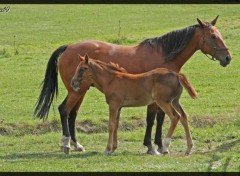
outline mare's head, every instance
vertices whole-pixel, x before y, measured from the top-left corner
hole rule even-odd
[[[83,57],[79,55],[78,55],[80,62],[76,69],[76,70],[71,82],[71,85],[74,90],[74,91],[78,91],[80,89],[79,87],[82,83],[82,82],[86,81],[91,82],[91,75],[90,70],[92,69],[89,69],[89,57],[87,54]]]
[[[225,67],[226,66],[230,63],[231,59],[231,55],[223,39],[221,34],[217,28],[215,27],[218,17],[218,15],[214,20],[209,23],[210,22],[204,22],[199,19],[197,19],[198,23],[199,23],[202,34],[202,38],[199,45],[202,52],[207,55],[208,54],[212,56],[213,57],[209,59],[216,60],[214,59],[219,60],[221,66]]]

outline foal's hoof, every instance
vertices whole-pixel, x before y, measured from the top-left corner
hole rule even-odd
[[[157,151],[162,154],[163,154],[163,148],[161,147],[160,149],[159,147]]]
[[[110,155],[114,152],[112,151],[105,150],[103,153],[105,156]]]
[[[166,150],[161,149],[161,154],[166,155],[170,153],[168,149]]]
[[[155,149],[149,149],[147,152],[147,154],[154,155],[162,155]]]
[[[188,152],[185,152],[186,157],[187,156],[192,154],[192,153],[187,151]]]

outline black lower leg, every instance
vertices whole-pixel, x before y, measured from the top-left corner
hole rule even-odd
[[[156,131],[155,135],[155,139],[154,143],[160,148],[162,147],[162,126],[164,121],[165,113],[161,110],[159,111],[158,111],[156,119],[157,119]]]
[[[148,146],[152,146],[151,138],[152,128],[154,124],[154,121],[156,113],[154,112],[152,112],[148,110],[147,112],[147,116],[146,119],[147,125],[145,134],[144,141],[143,145]]]
[[[62,127],[63,135],[66,137],[70,137],[70,134],[68,124],[68,116],[65,108],[66,98],[63,102],[58,108],[60,115]]]
[[[76,143],[77,142],[76,135],[75,130],[76,132],[75,124],[77,113],[75,107],[71,112],[69,116],[68,123],[69,123],[68,126],[69,124],[69,129],[72,141]]]

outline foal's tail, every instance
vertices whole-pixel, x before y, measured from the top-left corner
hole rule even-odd
[[[48,62],[47,69],[46,67],[45,77],[41,85],[42,85],[42,89],[39,97],[35,107],[34,114],[35,117],[40,117],[38,118],[43,119],[47,118],[49,111],[51,105],[54,97],[54,95],[55,93],[57,97],[58,91],[58,78],[57,80],[58,72],[58,64],[57,66],[58,61],[58,57],[66,50],[67,46],[68,45],[65,45],[61,46],[53,52]]]
[[[197,98],[197,93],[193,86],[189,83],[185,75],[181,73],[178,74],[179,80],[181,84],[187,91],[192,98],[195,99]]]

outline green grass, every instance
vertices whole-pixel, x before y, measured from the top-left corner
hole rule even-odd
[[[10,13],[1,13],[0,54],[0,171],[145,171],[149,172],[154,171],[240,171],[240,143],[239,139],[240,133],[239,128],[240,124],[239,115],[240,110],[239,87],[240,80],[239,71],[240,26],[239,5],[145,5],[10,5]],[[142,146],[145,126],[146,107],[123,109],[120,122],[119,147],[113,156],[102,156],[108,137],[107,131],[108,109],[102,94],[92,88],[88,92],[80,109],[77,121],[78,138],[80,142],[86,149],[85,153],[72,152],[68,157],[59,151],[59,141],[61,137],[60,121],[57,107],[63,100],[67,93],[61,81],[59,81],[59,96],[50,112],[49,119],[44,123],[32,117],[34,107],[40,92],[40,84],[43,78],[48,60],[53,51],[60,45],[77,42],[88,39],[95,39],[112,42],[117,42],[127,45],[134,45],[147,38],[159,36],[167,32],[189,26],[197,23],[196,17],[208,21],[212,20],[218,15],[220,15],[217,25],[223,36],[233,56],[231,64],[225,68],[221,67],[218,62],[212,62],[199,51],[185,64],[182,71],[194,86],[199,94],[198,100],[192,100],[184,90],[181,103],[189,117],[190,127],[195,145],[192,156],[183,156],[186,145],[182,125],[177,126],[171,146],[171,155],[162,157],[151,156],[144,154],[147,149]],[[164,126],[164,135],[169,127],[169,121],[167,117]],[[121,28],[119,36],[119,19]],[[90,133],[83,133],[84,129]]]

